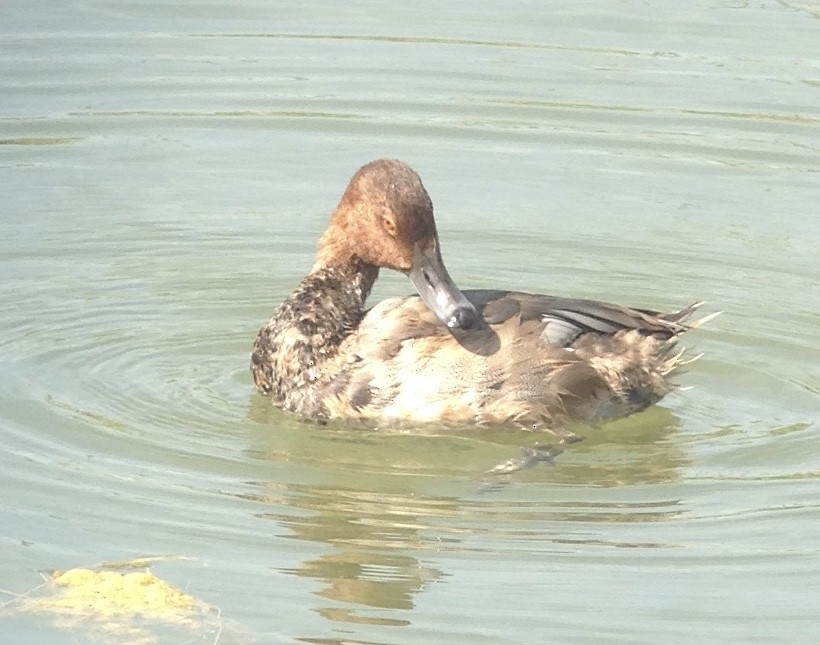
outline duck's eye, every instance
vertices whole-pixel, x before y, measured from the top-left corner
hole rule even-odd
[[[383,216],[382,220],[384,228],[390,236],[395,237],[397,233],[397,229],[395,221],[391,217],[387,216]]]

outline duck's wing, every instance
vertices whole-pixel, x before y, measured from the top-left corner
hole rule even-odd
[[[681,310],[665,313],[649,310],[632,308],[598,301],[516,292],[485,290],[474,290],[464,292],[482,314],[485,321],[491,325],[501,324],[514,316],[520,316],[521,322],[536,321],[544,325],[543,338],[553,346],[568,346],[584,333],[607,335],[613,335],[621,331],[636,330],[647,336],[669,339],[701,323],[689,324],[685,322],[702,303],[695,303]]]

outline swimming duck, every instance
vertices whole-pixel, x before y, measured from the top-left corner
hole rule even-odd
[[[466,425],[510,425],[555,431],[574,421],[597,423],[634,413],[658,401],[673,388],[668,377],[687,360],[673,350],[679,336],[709,319],[687,322],[701,302],[666,314],[589,300],[495,290],[460,290],[450,277],[441,256],[432,202],[417,173],[400,160],[379,159],[356,171],[318,244],[314,267],[261,329],[252,350],[251,367],[256,387],[279,407],[318,421],[358,418],[385,422],[436,423]],[[367,311],[365,302],[381,267],[406,273],[419,295],[386,299]]]

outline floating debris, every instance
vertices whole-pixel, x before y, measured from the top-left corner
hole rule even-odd
[[[564,451],[551,445],[541,445],[536,443],[531,447],[527,446],[521,447],[521,457],[507,460],[489,470],[484,474],[491,475],[508,474],[520,470],[532,467],[540,463],[545,463],[552,466],[554,465],[554,459]]]
[[[40,585],[17,597],[4,606],[16,605],[21,612],[50,614],[59,629],[86,632],[94,641],[127,642],[142,645],[173,641],[179,643],[218,643],[226,636],[220,610],[201,601],[155,575],[150,569],[152,562],[189,559],[177,557],[157,557],[131,560],[54,572]],[[240,629],[230,629],[230,643],[252,643],[254,638]]]

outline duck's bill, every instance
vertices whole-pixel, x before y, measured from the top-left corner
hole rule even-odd
[[[424,302],[442,323],[452,330],[473,328],[477,324],[479,317],[477,310],[452,281],[443,263],[437,244],[428,244],[423,250],[417,243],[414,256],[414,263],[408,274],[413,285]]]

